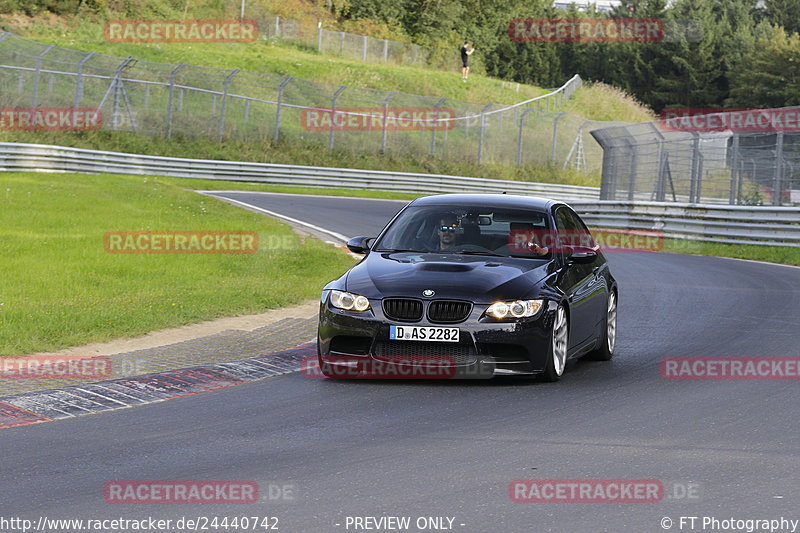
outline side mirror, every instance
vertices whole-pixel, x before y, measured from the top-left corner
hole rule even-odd
[[[592,263],[597,257],[597,251],[593,248],[578,246],[574,246],[568,256],[569,261],[579,264],[585,264]]]
[[[372,240],[372,237],[364,236],[359,236],[351,239],[347,241],[346,245],[349,250],[354,253],[359,254],[367,254],[369,251],[369,245],[368,241]]]

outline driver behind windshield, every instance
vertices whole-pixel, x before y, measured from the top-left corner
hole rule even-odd
[[[438,238],[438,251],[443,251],[452,249],[456,243],[456,232],[458,228],[458,221],[456,216],[450,213],[446,213],[440,217],[439,225],[437,230]]]

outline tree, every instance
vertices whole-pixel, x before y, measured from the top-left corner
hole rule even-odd
[[[776,25],[783,26],[788,32],[795,33],[800,32],[800,0],[765,0],[764,5],[766,18]]]
[[[772,37],[759,39],[754,42],[749,52],[743,59],[737,71],[733,73],[731,93],[729,104],[735,107],[760,108],[770,108],[800,105],[800,37],[797,33],[789,34],[781,27],[775,29]]]

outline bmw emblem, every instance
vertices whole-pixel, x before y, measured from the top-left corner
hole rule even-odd
[[[434,290],[430,289],[425,289],[427,290],[423,290],[422,294],[426,297],[430,297],[434,296],[435,292]]]

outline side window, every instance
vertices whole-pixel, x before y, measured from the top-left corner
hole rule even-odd
[[[595,243],[589,231],[577,215],[570,209],[566,207],[559,207],[556,213],[555,219],[559,242],[563,246],[575,246],[594,247]]]

